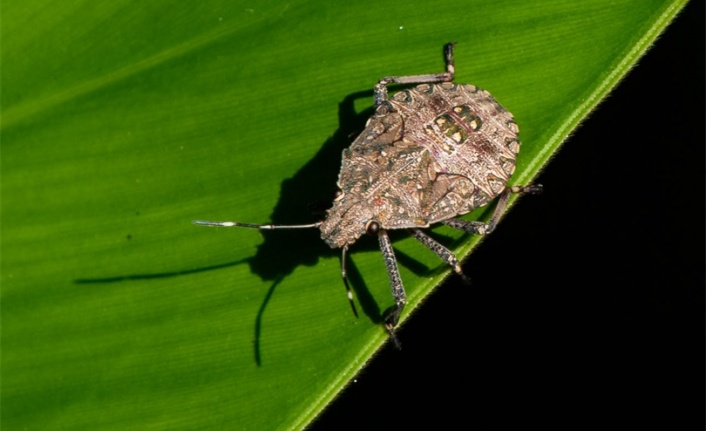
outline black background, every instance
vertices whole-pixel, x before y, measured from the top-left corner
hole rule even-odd
[[[546,429],[571,429],[587,425],[610,429],[704,429],[704,360],[705,214],[704,9],[702,1],[692,1],[627,77],[570,138],[537,180],[546,187],[543,196],[525,196],[465,263],[464,270],[474,281],[470,288],[452,278],[439,288],[400,330],[401,352],[387,345],[312,426],[311,430],[445,428],[508,429],[533,425]]]

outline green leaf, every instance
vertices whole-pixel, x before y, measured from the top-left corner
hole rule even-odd
[[[62,2],[27,0],[2,3],[2,244],[2,425],[8,429],[300,429],[310,422],[388,339],[380,324],[381,311],[391,305],[387,276],[375,241],[365,238],[353,248],[349,270],[360,318],[352,317],[340,278],[338,250],[329,250],[314,230],[262,232],[239,229],[208,229],[190,224],[195,219],[285,223],[312,223],[311,203],[329,200],[335,185],[341,151],[363,126],[372,104],[372,86],[382,75],[442,72],[441,45],[455,40],[457,80],[486,88],[516,117],[524,142],[513,184],[530,183],[572,130],[624,76],[686,2],[665,0],[500,2],[451,1],[386,4],[366,0],[349,4],[259,2],[257,6],[225,1],[180,2]],[[404,319],[450,271],[433,255],[405,235],[393,235],[409,300]],[[440,227],[433,232],[463,257],[480,241]],[[486,208],[469,215],[469,219],[488,216]]]

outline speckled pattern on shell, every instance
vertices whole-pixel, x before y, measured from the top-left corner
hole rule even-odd
[[[379,106],[361,134],[343,154],[338,186],[342,192],[333,204],[320,228],[323,238],[332,249],[352,244],[365,232],[368,222],[375,221],[384,229],[421,228],[468,212],[487,203],[502,192],[515,168],[515,160],[520,148],[517,126],[511,114],[496,102],[488,92],[471,85],[450,83],[424,84],[398,92]]]

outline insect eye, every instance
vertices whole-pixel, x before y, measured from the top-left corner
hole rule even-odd
[[[365,229],[367,234],[372,235],[377,235],[380,229],[380,226],[378,222],[372,220],[367,222]]]
[[[345,194],[344,193],[341,189],[337,189],[333,194],[333,201],[337,201],[343,198]]]

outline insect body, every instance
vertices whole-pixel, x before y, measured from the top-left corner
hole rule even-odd
[[[386,231],[394,229],[408,229],[414,237],[448,263],[461,276],[460,263],[452,252],[420,230],[437,223],[477,234],[486,234],[493,230],[513,192],[538,192],[542,186],[508,187],[506,183],[515,170],[515,159],[520,149],[517,126],[511,114],[499,105],[489,93],[472,85],[459,85],[451,82],[454,76],[453,43],[444,46],[446,73],[382,78],[374,88],[376,110],[360,136],[343,153],[341,169],[337,183],[339,190],[323,221],[304,225],[257,225],[234,222],[195,221],[196,225],[229,226],[266,229],[320,228],[322,238],[331,248],[342,248],[342,276],[352,300],[346,279],[346,255],[349,248],[365,233],[377,236],[389,276],[394,305],[385,312],[384,325],[397,345],[394,329],[405,306],[406,297],[392,246]],[[456,218],[488,203],[500,195],[496,208],[488,223],[461,220]],[[420,84],[413,88],[403,90],[388,98],[387,89],[388,84]]]
[[[517,128],[510,115],[488,93],[473,86],[445,83],[441,84],[423,84],[413,89],[401,91],[390,100],[380,104],[365,130],[344,153],[338,184],[341,191],[321,227],[322,237],[330,246],[335,248],[353,244],[366,231],[368,222],[376,222],[382,229],[424,228],[480,207],[505,190],[507,181],[515,169],[514,161],[520,146],[517,136]]]

